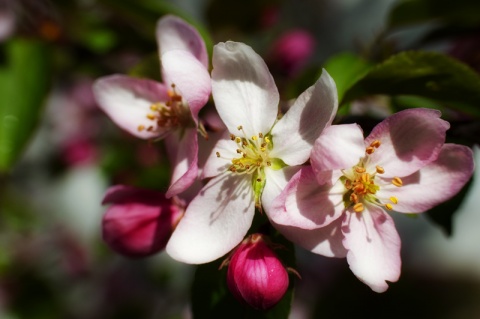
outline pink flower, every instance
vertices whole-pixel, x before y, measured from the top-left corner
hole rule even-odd
[[[353,274],[377,292],[384,292],[388,287],[386,281],[396,282],[400,274],[400,240],[392,219],[387,212],[394,211],[402,213],[421,213],[454,196],[470,178],[474,168],[472,151],[464,146],[453,144],[444,144],[446,131],[449,127],[449,123],[440,119],[440,112],[427,109],[411,109],[394,114],[376,126],[364,141],[362,130],[355,124],[329,126],[316,141],[311,156],[311,167],[305,167],[295,175],[273,205],[270,216],[279,229],[286,237],[315,253],[332,257],[346,257]]]
[[[228,42],[218,44],[214,47],[212,79],[212,91],[217,110],[228,131],[217,143],[203,170],[203,177],[212,178],[192,201],[167,246],[167,253],[179,261],[190,263],[203,263],[212,261],[227,253],[242,241],[251,225],[256,205],[259,209],[263,207],[268,214],[270,204],[281,191],[289,179],[309,157],[314,142],[324,128],[330,124],[336,112],[337,100],[335,83],[325,71],[315,84],[301,94],[290,109],[281,119],[277,120],[279,94],[273,79],[263,59],[244,43]]]
[[[280,301],[288,288],[289,282],[288,274],[284,266],[275,253],[267,244],[261,234],[253,234],[243,241],[234,251],[230,261],[227,276],[227,282],[229,289],[232,293],[240,302],[245,303],[258,310],[266,310],[272,307]]]
[[[194,28],[179,18],[172,16],[165,16],[157,22],[157,39],[162,68],[163,84],[150,80],[129,77],[124,75],[114,75],[101,78],[95,82],[94,87],[95,96],[99,105],[116,124],[126,131],[139,138],[156,140],[166,138],[167,148],[171,156],[174,168],[170,187],[165,196],[170,197],[180,193],[190,186],[197,177],[198,169],[198,142],[197,137],[198,113],[208,100],[211,90],[211,83],[208,71],[208,57],[203,40]]]
[[[182,204],[177,200],[165,198],[164,194],[155,191],[120,185],[116,185],[108,189],[102,203],[112,205],[107,209],[102,221],[102,232],[104,241],[108,244],[110,248],[120,254],[130,257],[142,257],[149,256],[163,249],[166,245],[175,227],[182,215],[184,210]]]

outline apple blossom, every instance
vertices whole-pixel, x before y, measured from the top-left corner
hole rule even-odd
[[[287,271],[278,257],[275,253],[268,245],[261,234],[253,234],[243,241],[234,251],[229,262],[227,277],[227,281],[228,287],[231,292],[240,302],[245,303],[256,309],[262,310],[266,310],[272,307],[279,302],[287,290],[289,284],[289,280]]]
[[[263,59],[244,43],[227,42],[216,44],[213,54],[212,92],[218,113],[228,130],[224,137],[218,141],[203,170],[203,177],[212,178],[192,201],[167,246],[167,252],[175,259],[189,263],[205,263],[219,258],[235,247],[244,237],[251,225],[256,207],[265,209],[267,215],[272,200],[279,194],[290,178],[308,158],[314,142],[324,128],[328,126],[334,118],[338,104],[335,84],[325,70],[316,83],[300,95],[286,114],[277,121],[279,94],[273,79]]]
[[[159,139],[166,138],[167,148],[174,167],[170,187],[167,193],[167,198],[180,193],[190,186],[197,177],[198,169],[198,142],[197,138],[198,114],[209,98],[211,90],[211,82],[208,70],[208,57],[203,40],[194,28],[179,18],[168,15],[158,21],[156,33],[162,68],[163,84],[147,79],[134,78],[123,75],[112,75],[98,79],[94,85],[94,94],[101,109],[120,127],[134,136],[144,139]]]
[[[472,152],[468,147],[454,144],[444,144],[449,123],[439,118],[440,112],[427,109],[411,109],[394,114],[376,126],[365,140],[361,129],[357,124],[336,125],[326,128],[316,141],[311,154],[311,167],[305,167],[295,175],[273,205],[270,217],[280,231],[291,240],[315,253],[332,257],[346,257],[352,272],[375,292],[384,292],[388,287],[386,281],[394,282],[399,279],[401,265],[400,252],[401,242],[389,212],[394,211],[402,213],[421,213],[454,196],[470,178],[474,168]]]
[[[102,221],[102,233],[104,241],[108,244],[110,248],[120,254],[130,257],[142,257],[149,256],[163,249],[170,237],[174,228],[183,214],[184,206],[182,202],[176,198],[170,199],[166,199],[164,194],[151,190],[142,189],[123,185],[116,185],[108,189],[103,200],[102,204],[111,204],[104,215]]]

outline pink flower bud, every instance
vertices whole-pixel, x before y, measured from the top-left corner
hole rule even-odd
[[[234,252],[230,261],[227,276],[227,283],[230,290],[235,297],[242,302],[245,302],[254,308],[260,310],[266,310],[272,307],[281,300],[287,289],[289,284],[289,280],[287,272],[282,263],[274,252],[266,243],[261,234],[253,234],[242,242]]]
[[[145,257],[164,249],[175,227],[183,213],[184,209],[177,199],[166,199],[164,194],[159,192],[122,185],[117,185],[108,189],[104,198],[102,204],[112,204],[107,210],[103,217],[102,226],[103,239],[109,245],[111,249],[120,254],[130,257]]]

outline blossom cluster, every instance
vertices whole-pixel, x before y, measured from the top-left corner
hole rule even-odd
[[[399,278],[401,265],[400,254],[401,243],[390,213],[422,213],[455,195],[471,177],[474,168],[471,150],[465,146],[445,143],[446,132],[450,124],[440,118],[440,112],[428,109],[410,109],[392,115],[377,125],[366,138],[358,124],[332,125],[338,106],[336,83],[325,70],[314,84],[301,94],[284,114],[279,113],[279,92],[264,60],[248,45],[230,40],[213,46],[212,69],[209,73],[209,58],[203,39],[192,26],[175,16],[165,16],[159,20],[156,31],[163,83],[121,75],[106,76],[95,81],[94,90],[99,107],[120,127],[136,137],[153,141],[164,140],[172,167],[171,183],[165,194],[123,186],[115,186],[106,193],[105,202],[112,203],[103,221],[104,238],[116,251],[131,256],[145,256],[163,249],[175,260],[192,264],[208,263],[235,251],[230,261],[236,265],[228,274],[233,293],[259,308],[272,306],[272,300],[257,291],[246,296],[243,289],[250,281],[234,277],[245,272],[248,255],[250,241],[244,242],[256,213],[265,214],[272,226],[288,239],[314,253],[330,257],[345,257],[353,273],[374,291],[383,292]],[[212,96],[223,132],[213,147],[199,147],[199,140],[206,135],[200,112]],[[262,240],[260,252],[268,251],[269,258],[277,258]],[[273,265],[274,270],[288,268],[270,260],[265,265]],[[288,285],[274,281],[283,293]],[[192,198],[183,194],[193,190],[197,194]],[[198,158],[207,158],[204,163]]]

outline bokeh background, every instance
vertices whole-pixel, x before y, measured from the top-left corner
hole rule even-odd
[[[91,89],[92,81],[101,76],[118,73],[159,79],[160,73],[154,32],[157,19],[166,14],[176,14],[198,27],[210,50],[214,43],[229,40],[245,42],[265,59],[278,85],[282,99],[287,102],[309,86],[334,57],[342,56],[373,65],[401,51],[416,50],[440,52],[459,60],[476,72],[480,72],[480,8],[476,0],[437,1],[417,0],[168,0],[0,0],[0,220],[0,319],[86,318],[91,319],[156,318],[191,318],[189,293],[196,267],[175,262],[163,252],[144,260],[131,260],[115,254],[102,242],[100,228],[104,208],[100,204],[107,186],[120,183],[165,191],[169,181],[169,165],[162,144],[137,140],[117,128],[96,106]],[[477,169],[473,180],[462,196],[437,210],[417,217],[393,215],[402,241],[402,276],[383,294],[374,293],[351,273],[345,260],[321,257],[297,248],[297,268],[303,279],[297,280],[290,318],[480,318],[480,174]],[[375,95],[351,102],[343,108],[336,123],[358,122],[367,130],[387,115],[403,107],[438,107],[452,124],[448,139],[474,147],[477,167],[480,163],[480,150],[474,146],[480,142],[479,105],[466,107],[410,96],[383,96]],[[339,77],[352,71],[339,65],[334,74]],[[17,117],[9,115],[10,108],[18,108]]]

